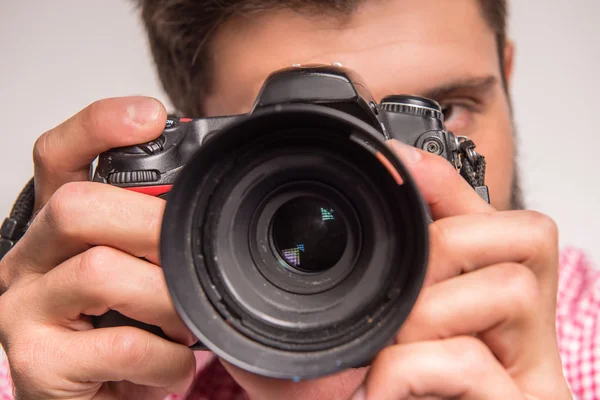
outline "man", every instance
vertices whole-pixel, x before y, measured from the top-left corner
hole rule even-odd
[[[39,138],[34,149],[37,214],[24,238],[0,261],[0,340],[8,356],[17,398],[74,399],[149,399],[192,390],[188,398],[233,398],[244,393],[251,399],[400,399],[420,397],[474,399],[568,399],[572,397],[563,374],[555,327],[559,261],[556,226],[548,217],[521,209],[515,163],[515,148],[509,97],[514,47],[505,40],[505,0],[364,0],[275,0],[203,1],[167,0],[140,2],[159,74],[176,109],[189,116],[206,116],[248,112],[264,79],[274,70],[294,64],[339,62],[360,74],[377,100],[390,93],[411,93],[432,97],[444,106],[447,128],[474,140],[488,161],[487,179],[493,206],[483,202],[445,160],[394,142],[389,143],[412,172],[436,220],[430,227],[431,257],[426,285],[409,319],[397,334],[396,343],[383,350],[368,368],[352,370],[318,380],[298,383],[261,378],[224,363],[227,375],[207,353],[194,355],[186,346],[195,341],[172,307],[158,263],[158,238],[164,201],[104,185],[86,183],[89,165],[96,155],[110,148],[148,141],[160,135],[167,113],[157,101],[145,98],[118,98],[99,101]],[[102,314],[112,308],[136,319],[162,327],[172,342],[129,327],[93,330],[88,316]],[[593,383],[585,398],[596,396]]]

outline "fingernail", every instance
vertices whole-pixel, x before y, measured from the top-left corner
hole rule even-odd
[[[161,110],[161,105],[157,100],[150,98],[141,98],[127,107],[127,112],[130,118],[133,122],[137,124],[142,125],[148,124],[153,122],[157,119],[160,114]]]
[[[397,153],[400,158],[405,164],[409,165],[418,163],[421,159],[422,155],[415,147],[407,145],[395,139],[391,139],[389,142],[390,147]]]
[[[351,399],[352,400],[366,400],[364,387],[362,386],[359,387],[359,388],[354,394]]]

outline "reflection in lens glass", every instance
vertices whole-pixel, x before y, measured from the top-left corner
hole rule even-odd
[[[278,209],[273,218],[272,229],[272,238],[275,249],[281,258],[291,267],[307,272],[323,272],[335,265],[341,259],[347,244],[347,228],[336,207],[329,203],[318,198],[305,196],[297,198],[286,203]]]

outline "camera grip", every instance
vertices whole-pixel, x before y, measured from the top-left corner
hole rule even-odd
[[[114,310],[109,310],[108,312],[102,315],[93,317],[92,323],[95,328],[103,328],[123,326],[132,326],[149,332],[167,340],[172,341],[169,337],[167,337],[160,327],[144,323],[130,318]],[[199,341],[189,347],[193,350],[209,350]]]

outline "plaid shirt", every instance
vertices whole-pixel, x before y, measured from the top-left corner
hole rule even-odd
[[[583,253],[575,249],[567,249],[561,253],[557,314],[557,328],[559,347],[562,358],[564,372],[576,400],[600,400],[600,346],[595,345],[600,338],[600,270],[593,269]],[[190,392],[186,397],[171,395],[164,400],[246,400],[247,396],[215,358],[207,352],[196,352],[198,375]],[[8,364],[6,357],[0,347],[0,400],[13,400]]]

